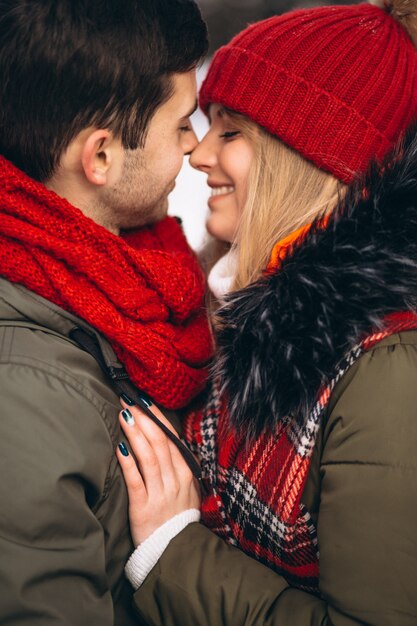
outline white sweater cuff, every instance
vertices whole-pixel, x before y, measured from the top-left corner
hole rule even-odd
[[[185,527],[191,523],[200,521],[200,511],[197,509],[189,509],[173,517],[158,528],[142,543],[135,550],[130,557],[125,567],[125,573],[133,587],[137,590],[151,571],[161,557],[171,540],[181,532]]]

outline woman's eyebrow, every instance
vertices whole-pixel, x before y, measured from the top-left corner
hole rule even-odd
[[[220,107],[217,111],[215,115],[216,117],[223,118],[226,114],[227,116],[227,112],[224,107]],[[209,112],[207,115],[210,125],[212,122],[212,117]]]

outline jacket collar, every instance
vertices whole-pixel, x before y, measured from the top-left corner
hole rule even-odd
[[[72,338],[72,334],[75,329],[81,329],[93,338],[100,347],[105,362],[108,367],[121,368],[122,366],[111,345],[96,329],[83,320],[33,292],[22,285],[12,283],[0,276],[0,324],[30,327],[37,327],[68,341],[74,344],[78,345]]]
[[[352,187],[344,201],[337,206],[324,229],[318,222],[287,248],[285,258],[280,259],[279,268],[245,289],[230,295],[219,313],[218,358],[213,372],[223,383],[234,426],[256,434],[266,427],[273,427],[286,416],[305,416],[316,400],[319,389],[332,378],[342,357],[372,330],[383,328],[386,316],[393,312],[417,310],[417,139],[409,139],[390,161],[391,165],[383,170],[375,165],[367,180]]]
[[[267,270],[268,273],[273,273],[279,269],[282,263],[296,244],[301,242],[312,226],[310,223],[301,227],[291,233],[286,237],[277,242],[273,248]],[[325,216],[320,223],[322,228],[326,227],[329,220],[329,216]],[[320,224],[317,222],[316,227]]]

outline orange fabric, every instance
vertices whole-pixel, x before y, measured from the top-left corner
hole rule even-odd
[[[280,266],[282,262],[286,257],[290,248],[308,232],[311,227],[311,224],[307,224],[291,233],[286,237],[276,243],[272,251],[270,259],[267,268],[267,272],[277,270]],[[329,220],[329,216],[325,216],[321,221],[320,226],[325,229]]]

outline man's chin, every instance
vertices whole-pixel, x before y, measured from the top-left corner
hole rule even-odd
[[[168,210],[169,206],[168,199],[169,198],[165,197],[155,206],[155,210],[153,213],[153,219],[151,223],[159,222],[160,221],[165,218],[168,214]]]
[[[128,231],[133,230],[157,223],[165,218],[168,214],[168,199],[166,197],[151,207],[144,208],[140,213],[132,214],[128,220],[121,226],[121,230]]]

